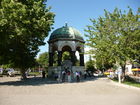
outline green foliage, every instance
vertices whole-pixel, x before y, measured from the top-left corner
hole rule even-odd
[[[80,66],[80,59],[79,61],[76,57],[76,61],[75,66]]]
[[[49,61],[49,56],[48,52],[43,52],[45,53],[40,54],[38,59],[37,60],[38,64],[42,67],[48,67],[49,63],[48,59]]]
[[[16,67],[21,69],[22,74],[26,73],[25,72],[25,69],[34,65],[35,63],[35,57],[38,52],[39,52],[39,48],[38,47],[45,44],[44,41],[44,40],[48,35],[48,33],[51,29],[51,25],[53,24],[54,20],[54,14],[50,12],[50,8],[46,8],[45,0],[2,0],[0,3],[0,63],[3,64],[11,64],[12,62],[13,67]]]
[[[56,51],[54,52],[53,61],[53,65],[56,66],[58,65],[58,52]]]
[[[121,82],[124,84],[136,87],[139,87],[140,89],[140,83],[137,82],[131,78],[127,76],[125,80],[126,81]],[[114,78],[113,81],[118,82],[118,78]]]
[[[70,60],[71,58],[70,53],[66,51],[63,53],[62,60],[62,61],[66,60]]]
[[[14,65],[10,64],[4,64],[6,65],[1,65],[0,67],[6,69],[6,68],[10,68]]]
[[[71,60],[71,56],[70,52],[66,51],[64,52],[63,53],[62,58],[62,62],[66,60]],[[75,55],[76,59],[75,57],[76,62],[75,60],[76,64],[74,65],[79,66],[80,66],[80,62]]]
[[[29,75],[32,76],[37,76],[42,74],[39,72],[30,72]]]
[[[86,70],[88,71],[92,71],[92,72],[96,71],[95,66],[95,61],[93,60],[91,60],[91,55],[89,61],[86,62]]]
[[[139,87],[140,89],[140,83],[139,83],[132,81],[124,81],[123,83],[127,85],[134,86],[135,87]]]
[[[112,66],[117,63],[118,64],[122,66],[124,71],[124,68],[127,60],[131,61],[140,57],[139,55],[140,51],[140,40],[139,42],[140,36],[140,27],[139,16],[140,18],[139,11],[140,13],[139,8],[136,14],[135,15],[130,7],[129,10],[127,13],[122,13],[122,11],[117,9],[114,9],[113,13],[111,13],[105,10],[105,15],[104,17],[100,17],[96,20],[94,19],[90,19],[90,20],[92,23],[92,25],[88,25],[86,31],[85,29],[86,35],[84,35],[88,38],[87,43],[88,41],[87,45],[95,49],[91,51],[91,53],[96,55],[95,56],[97,66],[101,66],[104,67],[107,65]]]

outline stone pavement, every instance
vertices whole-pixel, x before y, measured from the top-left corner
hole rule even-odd
[[[85,81],[83,81],[79,83],[48,83],[45,81],[41,83],[35,81],[39,81],[37,80],[31,81],[30,80],[28,84],[19,83],[21,82],[19,80],[15,81],[16,78],[5,77],[3,78],[4,77],[0,78],[0,105],[140,105],[140,90],[132,88],[128,88],[117,85],[116,85],[112,82],[106,78],[96,78],[91,80]],[[40,82],[43,81],[40,78]],[[30,82],[34,82],[35,83],[30,83]]]

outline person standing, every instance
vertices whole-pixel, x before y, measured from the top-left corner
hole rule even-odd
[[[71,72],[69,71],[67,72],[68,78],[68,82],[71,82]]]
[[[42,78],[44,79],[45,78],[45,74],[46,74],[44,70],[42,72]]]
[[[62,82],[65,82],[65,78],[66,72],[64,71],[62,71]]]
[[[87,73],[85,69],[84,74],[84,79],[88,78],[87,77]]]
[[[76,71],[76,81],[79,82],[80,82],[80,73]]]

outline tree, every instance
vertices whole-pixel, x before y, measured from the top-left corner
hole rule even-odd
[[[112,65],[117,63],[118,64],[122,67],[123,75],[124,78],[125,76],[125,71],[126,61],[131,61],[139,58],[139,54],[140,50],[139,49],[140,43],[139,38],[140,40],[140,24],[139,20],[140,14],[139,16],[140,10],[139,8],[136,14],[135,15],[130,7],[127,13],[126,12],[122,13],[122,11],[117,9],[114,9],[113,13],[111,13],[105,10],[105,16],[103,17],[99,17],[98,20],[92,19],[90,19],[92,23],[92,25],[88,25],[86,30],[85,31],[87,32],[86,37],[88,37],[88,41],[87,45],[88,45],[96,50],[90,52],[94,52],[97,62],[100,62],[102,66],[105,66],[107,64]]]
[[[49,61],[49,56],[48,52],[43,52],[45,53],[40,54],[38,59],[37,60],[38,64],[42,67],[48,67],[49,63],[48,59]]]
[[[87,71],[91,71],[92,73],[96,71],[95,66],[95,61],[91,59],[91,57],[90,55],[89,61],[86,62],[86,67]]]
[[[71,57],[71,56],[70,52],[66,51],[64,53],[63,51],[62,60],[62,61],[69,60],[73,59]],[[78,66],[80,65],[80,62],[77,58],[77,56],[75,56],[75,65]]]
[[[68,51],[64,51],[66,52],[63,52],[62,61],[69,60],[71,59],[70,53]]]
[[[38,47],[45,44],[44,40],[48,35],[48,33],[51,29],[51,25],[53,24],[54,20],[54,15],[51,11],[50,13],[50,8],[46,8],[46,4],[45,0],[4,0],[0,1],[0,63],[3,64],[7,64],[12,63],[13,67],[20,68],[23,79],[25,79],[26,78],[25,71],[27,68],[33,66],[35,63],[35,57],[39,51]]]

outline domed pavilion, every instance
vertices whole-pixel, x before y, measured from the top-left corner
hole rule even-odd
[[[65,26],[62,27],[57,29],[52,32],[48,41],[49,47],[49,65],[48,74],[49,76],[55,73],[56,74],[58,74],[62,72],[62,70],[68,69],[72,72],[79,71],[84,72],[84,44],[85,42],[81,35],[81,33],[76,29],[72,27],[69,27],[66,23]],[[68,60],[62,61],[62,57],[64,52],[69,52],[70,59]],[[79,66],[76,66],[76,51],[80,52],[79,53],[79,57],[80,62]],[[55,64],[54,66],[54,57],[56,57],[57,55],[57,65]]]

